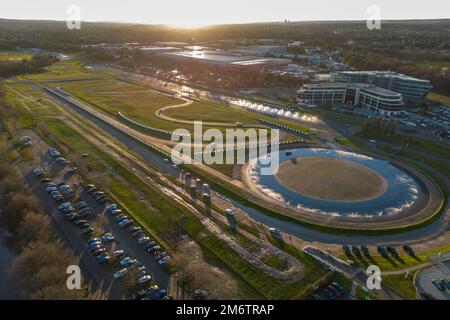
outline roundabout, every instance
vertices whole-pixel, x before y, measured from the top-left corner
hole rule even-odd
[[[278,151],[279,165],[273,169],[272,174],[263,175],[259,173],[266,157],[251,160],[245,171],[247,184],[253,192],[261,197],[269,197],[272,203],[278,203],[280,207],[287,208],[283,214],[297,218],[311,218],[317,221],[324,216],[329,223],[329,218],[333,218],[333,224],[339,224],[340,220],[348,222],[357,222],[362,219],[366,222],[394,221],[403,218],[410,218],[418,213],[423,214],[434,212],[435,206],[434,195],[436,195],[436,186],[423,175],[397,163],[356,153],[339,150],[312,148],[302,148],[290,150]]]

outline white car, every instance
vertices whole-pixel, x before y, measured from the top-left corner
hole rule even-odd
[[[126,268],[124,268],[120,270],[115,273],[114,273],[113,277],[115,278],[113,279],[119,279],[123,277],[128,271],[128,269]]]
[[[139,284],[143,285],[144,284],[150,281],[151,281],[151,277],[152,276],[146,275],[142,277],[137,280]]]
[[[119,257],[125,255],[125,251],[123,250],[117,250],[113,252],[114,257]]]
[[[150,241],[150,238],[148,237],[142,237],[137,240],[140,245]]]

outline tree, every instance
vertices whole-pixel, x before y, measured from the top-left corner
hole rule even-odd
[[[39,241],[43,242],[47,242],[51,240],[52,236],[49,226],[50,219],[43,215],[35,212],[31,211],[26,213],[23,219],[19,225],[17,231],[15,238],[17,238],[22,247],[29,243]]]

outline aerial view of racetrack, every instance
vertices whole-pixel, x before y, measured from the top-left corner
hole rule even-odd
[[[296,67],[314,70],[298,87],[277,84],[294,67],[272,52],[251,60],[259,69],[246,69],[245,50],[253,50],[263,38],[246,45],[211,41],[200,50],[205,57],[191,57],[188,44],[154,42],[150,48],[139,44],[88,45],[66,53],[43,51],[50,61],[36,72],[22,72],[0,79],[0,146],[4,165],[0,166],[0,185],[6,192],[0,199],[7,212],[20,212],[15,218],[0,209],[1,236],[12,239],[27,231],[19,251],[1,248],[12,262],[0,261],[12,270],[5,283],[21,274],[46,276],[44,271],[31,270],[29,260],[35,251],[56,255],[55,268],[79,266],[84,290],[65,292],[65,278],[61,276],[58,294],[64,299],[203,300],[247,299],[292,300],[360,300],[447,299],[445,283],[450,246],[448,191],[450,187],[450,146],[442,127],[423,125],[429,111],[436,119],[442,104],[434,101],[432,89],[425,99],[427,110],[385,113],[364,107],[364,103],[352,105],[350,99],[368,94],[384,94],[395,100],[395,92],[354,81],[338,82],[331,77],[352,76],[352,70],[339,72],[293,57]],[[323,86],[328,90],[344,90],[344,103],[311,103]],[[5,61],[26,61],[39,58],[32,49],[2,50]],[[20,282],[13,295],[5,284],[5,296],[26,298],[51,296],[52,290],[33,292]],[[373,291],[368,285],[370,267],[379,267],[383,286]],[[263,47],[293,47],[283,39]],[[254,86],[233,85],[237,81],[255,81]],[[323,73],[331,76],[330,80],[310,80]],[[222,55],[213,68],[210,55]],[[183,60],[186,55],[195,60],[194,68]],[[43,240],[37,241],[39,234],[33,226],[42,227]],[[151,49],[165,53],[138,55]],[[55,248],[43,246],[55,237]],[[320,49],[332,59],[332,49]],[[238,80],[233,73],[242,73]]]

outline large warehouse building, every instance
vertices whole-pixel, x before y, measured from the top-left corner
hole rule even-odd
[[[383,115],[395,115],[400,114],[404,105],[402,95],[398,93],[368,84],[354,83],[325,83],[321,84],[305,84],[298,92],[298,100],[301,105],[313,106],[326,104],[333,105],[338,105],[357,106],[370,112],[371,113]]]
[[[289,59],[265,58],[252,56],[225,54],[227,53],[212,51],[184,51],[180,52],[168,52],[161,54],[165,57],[181,61],[192,62],[219,69],[234,70],[242,69],[260,71],[267,71],[277,67],[286,66],[291,62]]]
[[[331,77],[333,82],[358,83],[363,83],[370,84],[402,94],[405,101],[414,103],[424,99],[432,87],[429,80],[424,80],[388,71],[343,71],[332,73]]]

